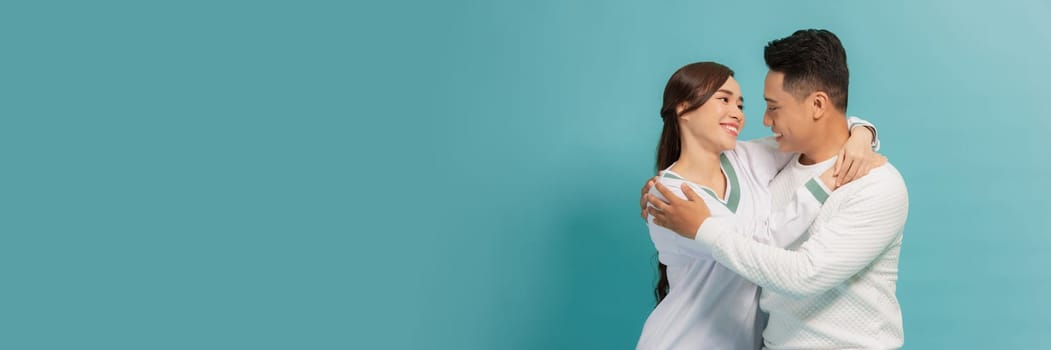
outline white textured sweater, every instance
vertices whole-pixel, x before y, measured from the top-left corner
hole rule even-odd
[[[895,293],[902,234],[908,211],[907,189],[899,172],[890,163],[873,170],[866,176],[844,186],[827,196],[815,222],[803,236],[782,238],[791,241],[785,249],[760,242],[741,232],[763,231],[764,220],[752,223],[734,222],[712,217],[703,223],[696,238],[721,264],[762,287],[760,307],[769,314],[769,322],[763,334],[765,348],[771,349],[899,349],[904,342],[901,312]],[[810,167],[799,164],[797,156],[773,181],[770,188],[775,207],[802,186],[810,187],[818,197],[823,189],[808,181],[833,165],[830,160]]]

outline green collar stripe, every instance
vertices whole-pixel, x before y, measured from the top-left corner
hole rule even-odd
[[[722,166],[726,173],[727,177],[731,184],[729,196],[726,205],[728,209],[735,213],[737,211],[740,199],[740,190],[741,190],[736,173],[731,163],[725,154],[721,154],[720,157]]]
[[[666,171],[665,171],[663,176],[666,177],[678,180],[685,180],[680,177],[670,172]]]
[[[730,210],[735,213],[736,213],[740,200],[740,195],[741,188],[735,171],[727,156],[724,154],[719,155],[722,168],[725,172],[730,184],[730,194],[725,202],[711,190],[705,187],[699,186],[706,192],[721,202]],[[686,181],[686,180],[666,170],[662,176],[673,179]]]
[[[826,201],[829,195],[816,181],[816,179],[812,179],[807,182],[805,186],[814,197],[816,199],[822,204]]]

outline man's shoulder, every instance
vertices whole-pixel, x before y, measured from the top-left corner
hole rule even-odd
[[[851,197],[858,198],[903,195],[907,199],[907,188],[903,177],[896,167],[889,162],[873,169],[865,176],[845,185],[833,193],[841,191],[849,193]]]
[[[879,184],[891,184],[904,186],[904,178],[896,167],[892,163],[888,162],[887,163],[871,170],[869,174],[872,178],[872,182]]]
[[[884,224],[894,224],[898,233],[908,215],[909,207],[909,196],[904,180],[897,168],[888,163],[874,169],[865,176],[839,188],[832,193],[822,208],[821,220],[830,220],[834,217],[839,218],[838,222],[842,223],[880,226]]]
[[[871,170],[863,177],[842,186],[831,193],[829,200],[835,199],[839,201],[844,201],[855,202],[859,200],[863,201],[872,198],[901,197],[908,202],[908,190],[905,186],[905,180],[898,168],[889,163],[880,166]]]

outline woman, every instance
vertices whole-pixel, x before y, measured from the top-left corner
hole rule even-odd
[[[771,222],[754,234],[755,239],[783,245],[804,233],[821,205],[816,200],[804,198],[810,194],[806,189],[800,189],[794,202],[807,204],[811,210],[800,210],[801,205],[790,208],[770,208],[769,182],[792,158],[791,154],[780,153],[773,139],[738,142],[737,137],[744,124],[743,99],[732,70],[715,62],[701,62],[684,66],[673,74],[666,85],[661,113],[664,127],[658,148],[657,164],[659,180],[670,189],[679,189],[684,182],[701,194],[714,217],[740,218],[742,222]],[[719,264],[698,244],[649,221],[651,238],[658,251],[660,279],[655,291],[658,304],[647,320],[637,347],[643,349],[697,348],[702,349],[759,349],[762,345],[761,335],[766,319],[758,308],[759,287]],[[863,158],[845,160],[860,163],[859,176],[866,174],[882,157],[870,150],[874,134],[866,127],[871,124],[851,117],[852,134],[843,154],[864,154]],[[831,190],[836,186],[829,170],[818,179]]]

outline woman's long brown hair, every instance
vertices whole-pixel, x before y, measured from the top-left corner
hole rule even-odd
[[[681,132],[678,121],[679,117],[702,106],[734,73],[731,69],[718,63],[712,62],[699,62],[686,65],[675,72],[670,78],[664,90],[663,103],[660,113],[664,123],[663,129],[657,148],[656,170],[661,171],[671,166],[681,156]],[[667,274],[667,265],[658,262],[659,279],[654,291],[658,305],[667,295],[670,287]]]

